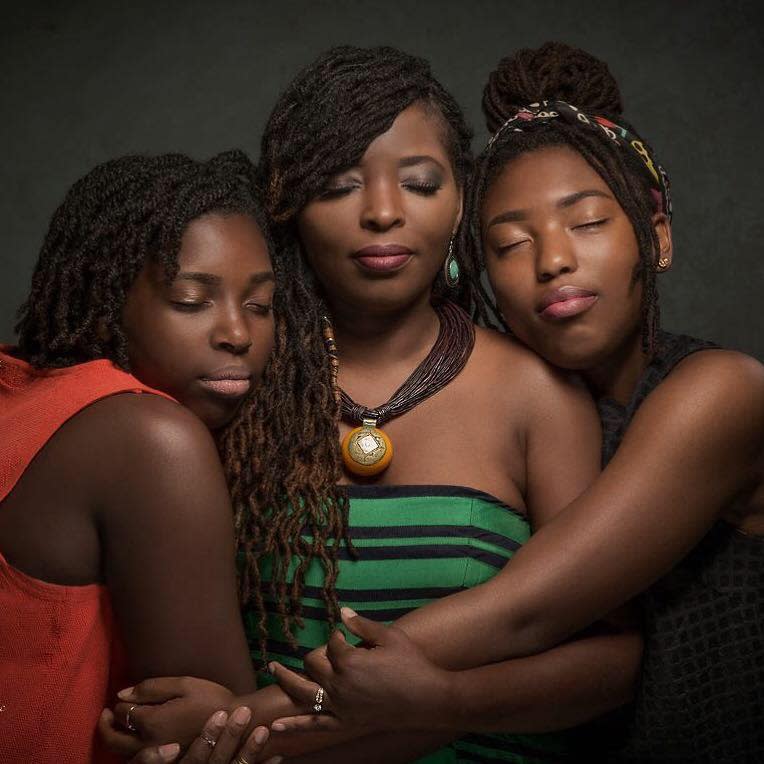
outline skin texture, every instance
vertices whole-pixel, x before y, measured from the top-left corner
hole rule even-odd
[[[438,667],[447,656],[443,640],[436,642],[435,634],[446,632],[450,643],[464,644],[485,663],[537,651],[561,640],[649,586],[684,556],[720,517],[749,534],[764,535],[764,370],[756,361],[738,353],[714,350],[696,353],[682,361],[639,409],[615,457],[595,483],[554,520],[538,531],[496,578],[469,594],[455,596],[463,607],[448,609],[443,601],[405,616],[397,625],[415,621],[430,640],[411,642],[396,628],[385,629],[353,617],[345,622],[355,633],[367,633],[374,650],[353,650],[336,637],[325,658],[313,661],[311,674],[328,690],[324,706],[359,724],[369,723],[367,709],[378,715],[400,709],[400,724],[502,728],[490,700],[505,682],[514,681],[519,660],[467,671],[443,672]],[[630,277],[637,262],[636,242],[622,209],[606,197],[589,196],[568,207],[559,203],[587,190],[610,192],[595,171],[572,150],[542,149],[514,160],[500,173],[486,196],[482,217],[488,271],[503,314],[515,334],[558,362],[583,370],[593,391],[625,402],[648,359],[639,352],[639,289]],[[598,299],[593,308],[567,321],[545,320],[538,315],[537,302],[547,289],[570,283],[597,291]],[[661,257],[671,259],[671,234],[662,215],[654,218]],[[278,721],[287,728],[330,728],[335,722],[304,719]],[[307,693],[286,673],[283,684],[298,698]],[[524,209],[523,219],[491,225],[498,217]],[[504,711],[512,717],[517,710],[509,706]]]
[[[233,416],[242,399],[221,398],[200,384],[199,379],[231,364],[247,370],[256,382],[266,365],[273,341],[273,320],[268,309],[274,284],[269,255],[256,223],[249,216],[209,214],[192,222],[185,232],[179,257],[180,273],[169,286],[151,265],[146,266],[130,291],[124,313],[132,371],[144,382],[175,396],[189,408],[153,395],[120,394],[94,403],[70,419],[41,450],[3,504],[0,514],[0,547],[10,563],[30,576],[62,585],[106,583],[129,661],[129,676],[135,680],[161,674],[192,674],[247,691],[255,684],[237,603],[230,499],[210,429],[223,425]],[[192,739],[209,713],[206,709],[193,722]]]
[[[309,203],[298,220],[306,254],[327,297],[340,356],[339,384],[358,402],[373,406],[387,400],[431,349],[439,324],[430,303],[432,282],[445,257],[449,238],[461,215],[461,192],[455,181],[437,115],[416,105],[401,113],[389,130],[370,144],[359,165],[329,180],[330,193]],[[406,414],[384,425],[397,450],[391,466],[374,481],[382,485],[439,484],[468,486],[488,492],[520,511],[527,511],[535,528],[540,528],[587,487],[598,472],[600,436],[597,418],[589,394],[515,341],[478,328],[473,354],[462,372],[448,386]],[[534,671],[518,673],[519,683],[506,683],[493,697],[497,707],[519,697],[531,710],[524,721],[546,729],[578,723],[623,702],[629,696],[639,660],[640,642],[632,630],[608,635],[611,652],[602,651],[602,638],[585,637],[534,660]],[[460,726],[446,732],[402,738],[385,735],[330,749],[332,760],[357,762],[360,752],[371,761],[407,761],[457,735]],[[437,626],[438,617],[428,618],[429,604],[419,617],[401,619],[400,628],[448,668],[481,666],[481,656],[472,652],[473,635],[458,642]],[[402,243],[414,252],[405,267],[382,276],[359,267],[353,256],[363,246]],[[266,751],[290,754],[362,734],[366,729],[358,727],[329,735],[272,737]],[[209,688],[193,688],[189,682],[182,691],[170,680],[158,680],[151,687],[187,697],[185,702],[198,703]],[[458,620],[469,617],[470,590],[457,601],[447,597],[438,608]],[[441,188],[426,194],[412,183],[412,173],[434,173],[437,168]],[[161,699],[138,686],[129,703]],[[553,692],[560,696],[558,707],[550,714],[548,699]],[[227,704],[255,702],[240,696]],[[124,703],[114,710],[118,717],[126,711]],[[160,711],[143,708],[144,718]],[[410,157],[429,157],[413,164]],[[351,428],[342,422],[341,436]]]

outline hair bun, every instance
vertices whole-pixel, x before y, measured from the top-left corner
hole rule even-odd
[[[583,110],[619,116],[623,110],[619,86],[605,63],[585,51],[560,42],[548,42],[536,49],[521,49],[501,60],[495,70],[491,73],[484,89],[482,105],[488,130],[493,133],[503,124],[506,119],[524,105],[545,100],[562,100]]]

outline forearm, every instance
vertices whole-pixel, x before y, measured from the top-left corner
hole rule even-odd
[[[641,638],[635,631],[605,634],[578,639],[541,654],[462,671],[450,672],[445,691],[439,693],[430,709],[422,709],[422,718],[414,721],[439,729],[463,729],[478,732],[538,733],[569,728],[586,722],[629,701],[632,697],[639,670],[642,646]]]

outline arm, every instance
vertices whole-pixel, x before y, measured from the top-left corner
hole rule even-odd
[[[686,359],[641,406],[613,460],[596,482],[552,521],[543,525],[495,578],[471,591],[459,593],[412,612],[398,622],[434,662],[447,666],[460,666],[459,649],[470,645],[469,658],[474,665],[534,653],[558,643],[641,592],[679,561],[707,532],[725,505],[760,482],[764,431],[764,368],[751,358],[721,351],[708,351]]]
[[[327,690],[328,706],[348,726],[374,727],[376,720],[384,719],[383,729],[421,729],[523,732],[543,732],[577,725],[627,701],[631,696],[641,656],[641,641],[635,630],[601,629],[544,654],[469,671],[445,671],[425,658],[430,649],[452,651],[444,662],[450,668],[465,668],[480,665],[472,653],[476,624],[467,622],[471,637],[454,645],[446,628],[427,612],[442,605],[454,621],[464,617],[451,597],[421,608],[399,620],[393,630],[344,612],[346,625],[374,649],[368,650],[351,648],[338,633],[331,638],[325,655],[319,652],[305,661],[308,672]],[[526,401],[526,496],[536,525],[543,525],[583,490],[598,472],[599,450],[599,424],[590,399],[586,393],[546,373],[532,386],[534,399]],[[276,674],[293,695],[306,703],[316,685],[301,686],[281,667]],[[423,640],[417,626],[423,620],[432,627],[431,644]],[[305,718],[305,729],[317,725]],[[472,590],[458,596],[467,601]]]
[[[163,674],[193,674],[245,691],[254,687],[254,677],[237,605],[231,505],[218,456],[209,432],[195,416],[178,405],[154,396],[120,396],[107,400],[98,413],[101,417],[92,440],[100,445],[91,451],[99,478],[94,486],[95,520],[101,540],[104,575],[127,654],[130,678],[136,679]]]

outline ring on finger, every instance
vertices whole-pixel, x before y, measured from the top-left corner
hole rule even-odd
[[[210,749],[214,748],[216,744],[217,740],[205,731],[200,734],[200,739],[209,746]]]
[[[126,715],[125,722],[125,726],[129,731],[134,733],[138,731],[131,717],[133,712],[136,709],[137,705],[132,705],[128,710]]]
[[[250,764],[243,756],[239,756],[235,761],[234,764]]]
[[[317,688],[315,696],[314,701],[313,709],[315,713],[321,713],[323,701],[325,693],[324,688],[320,684]]]

